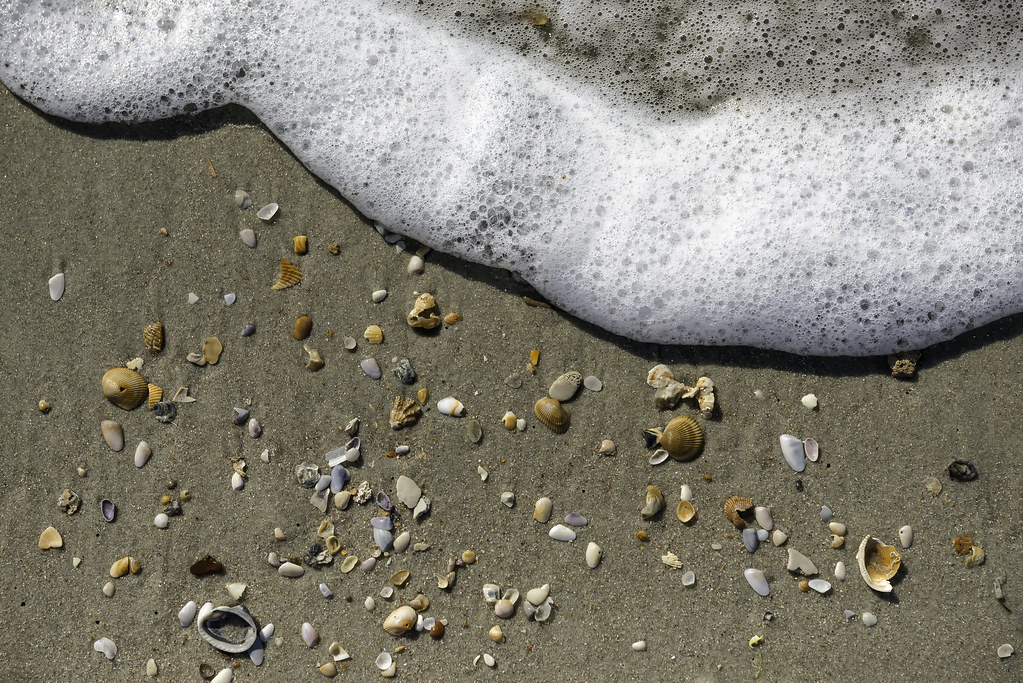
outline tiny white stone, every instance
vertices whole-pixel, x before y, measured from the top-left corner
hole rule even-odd
[[[244,478],[238,472],[234,472],[232,476],[231,483],[233,490],[243,490],[245,483]]]
[[[819,593],[823,594],[827,592],[831,589],[831,585],[828,581],[821,579],[813,579],[808,582],[810,588]]]
[[[280,568],[281,562],[277,553],[272,551],[268,553],[267,559],[269,564],[276,568]]]
[[[52,301],[57,301],[61,299],[65,289],[65,276],[62,272],[56,274],[49,279],[48,284],[50,297]]]
[[[195,601],[188,601],[181,609],[178,614],[179,623],[180,623],[182,627],[186,627],[190,625],[197,611],[197,606]]]
[[[522,432],[526,431],[527,424],[525,418],[517,418],[516,425],[517,431]]]
[[[373,292],[371,296],[373,303],[380,303],[386,299],[388,295],[388,291],[385,289],[381,289]]]
[[[101,652],[108,660],[112,660],[117,655],[117,648],[115,643],[109,638],[104,637],[97,639],[93,644],[94,651]]]
[[[836,579],[840,581],[845,581],[846,577],[846,570],[844,562],[840,561],[836,563],[834,573]]]
[[[115,593],[115,586],[112,581],[108,581],[102,588],[102,592],[108,597],[112,597]]]
[[[871,627],[875,625],[878,620],[877,616],[870,612],[863,612],[861,616],[862,623],[866,626]]]
[[[151,658],[147,660],[146,667],[146,674],[150,677],[157,677],[159,669],[154,659]]]
[[[576,540],[576,532],[569,527],[563,524],[557,524],[548,531],[550,538],[559,541],[570,542]]]
[[[367,596],[364,602],[364,606],[367,611],[373,611],[375,608],[375,601],[372,596]]]
[[[301,566],[291,562],[283,562],[278,569],[278,573],[282,576],[290,578],[296,578],[302,576],[304,573],[304,568]]]
[[[585,552],[587,566],[592,569],[596,568],[600,563],[602,555],[602,551],[599,545],[594,542],[589,542],[586,549],[586,554]]]
[[[801,402],[806,408],[812,410],[818,407],[818,401],[816,396],[812,393],[806,395],[801,398]]]
[[[227,306],[231,306],[235,302],[237,297],[235,293],[232,292],[224,295],[224,299]]]
[[[488,653],[483,653],[483,659],[484,663],[489,667],[493,668],[496,664],[496,660],[492,655]]]
[[[152,452],[146,441],[140,441],[136,449],[134,459],[134,463],[136,467],[140,468],[144,466],[148,460]]]
[[[899,536],[902,546],[906,549],[910,548],[913,542],[914,534],[912,527],[908,525],[902,526],[899,531]]]
[[[1012,656],[1014,652],[1014,647],[1010,644],[1006,643],[998,647],[997,652],[998,657],[1003,659]]]
[[[74,568],[76,568],[80,565],[82,561],[81,557],[76,556],[72,558],[72,563]]]
[[[270,463],[270,454],[269,449],[264,449],[260,455],[260,460],[266,463]]]
[[[647,650],[647,644],[645,640],[640,640],[632,643],[632,649],[638,652]]]
[[[269,203],[261,208],[257,213],[257,217],[264,221],[269,221],[273,219],[279,208],[278,203]]]
[[[155,527],[162,529],[167,529],[169,522],[169,518],[167,514],[163,513],[158,513],[154,518],[153,522]]]
[[[424,259],[417,255],[411,255],[407,268],[407,272],[410,274],[419,274],[423,272],[425,265]]]
[[[754,391],[754,398],[758,400],[762,400],[766,397],[763,391],[758,389]]]
[[[462,416],[464,413],[464,408],[463,404],[453,397],[449,396],[442,399],[437,403],[437,407],[440,412],[446,415],[453,416]]]
[[[682,579],[682,585],[688,587],[694,585],[696,579],[694,571],[688,571],[683,574]]]
[[[190,292],[188,295],[188,302],[191,306],[191,304],[195,304],[199,299],[198,294],[197,296],[194,292]]]
[[[515,501],[515,494],[510,491],[506,491],[501,494],[501,501],[506,507],[510,508],[514,507]]]
[[[251,229],[247,228],[240,231],[239,236],[244,245],[250,248],[255,248],[257,245],[257,234]]]

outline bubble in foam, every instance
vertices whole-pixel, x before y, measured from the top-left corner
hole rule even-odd
[[[85,121],[154,119],[234,102],[248,107],[317,174],[385,228],[461,257],[516,271],[557,305],[614,332],[640,340],[674,343],[751,345],[809,354],[875,354],[930,345],[1020,309],[1023,183],[1016,167],[1023,153],[1021,9],[1006,5],[851,2],[777,5],[749,2],[678,3],[669,8],[564,1],[539,11],[469,2],[360,2],[357,10],[315,0],[250,3],[58,2],[0,0],[0,79],[15,93],[49,113]]]

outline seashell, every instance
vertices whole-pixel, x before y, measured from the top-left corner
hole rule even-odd
[[[360,366],[363,372],[372,379],[380,379],[382,375],[379,365],[375,359],[371,358],[367,358],[360,361]]]
[[[303,315],[296,319],[293,328],[292,337],[297,340],[304,340],[310,336],[312,325],[312,321],[309,316]]]
[[[601,443],[598,449],[598,454],[606,456],[613,456],[616,452],[616,446],[614,442],[605,438]]]
[[[571,526],[578,527],[582,527],[587,526],[588,522],[587,518],[581,514],[576,512],[569,512],[564,519],[565,523]]]
[[[396,552],[403,552],[407,548],[411,541],[411,537],[410,532],[404,531],[396,537],[393,542],[393,550]]]
[[[649,464],[654,466],[664,463],[669,456],[668,451],[662,448],[659,448],[650,455],[648,459]]]
[[[239,236],[244,245],[250,248],[255,248],[258,242],[256,233],[251,228],[246,228],[239,231]]]
[[[408,313],[407,320],[408,324],[413,328],[426,329],[432,329],[441,324],[441,319],[437,311],[436,300],[432,294],[423,292],[416,300],[412,310]]]
[[[237,206],[242,210],[249,208],[252,204],[249,194],[245,191],[239,188],[234,192],[234,199]]]
[[[375,497],[375,501],[380,508],[385,511],[390,511],[393,507],[390,500],[388,495],[384,491],[380,490]]]
[[[335,641],[330,646],[328,650],[329,653],[335,662],[344,661],[350,658],[350,656],[340,644]]]
[[[432,639],[438,640],[442,638],[444,634],[445,630],[445,626],[442,621],[436,620],[429,630],[429,633]]]
[[[833,511],[829,506],[825,505],[821,507],[820,516],[822,521],[827,524],[830,523],[833,517]]]
[[[788,571],[799,572],[807,576],[811,576],[818,573],[818,569],[810,559],[803,554],[789,547],[788,552],[788,562],[786,568]]]
[[[696,457],[702,449],[704,442],[704,436],[703,431],[698,422],[690,416],[681,415],[674,418],[660,431],[657,443],[666,450],[673,459],[680,461],[689,461]]]
[[[301,627],[301,636],[306,645],[311,648],[317,644],[319,640],[319,636],[315,628],[308,622],[304,622]]]
[[[569,426],[570,415],[566,408],[556,399],[548,397],[544,397],[537,401],[534,407],[534,412],[539,421],[557,434],[561,434],[566,432]]]
[[[372,344],[376,345],[382,343],[384,335],[381,328],[376,325],[369,325],[364,332],[364,338]]]
[[[217,337],[210,337],[205,340],[202,351],[203,357],[206,362],[214,366],[218,362],[223,349],[222,343],[220,341]]]
[[[676,570],[682,568],[683,564],[675,554],[671,552],[668,552],[661,556],[661,562],[670,568]]]
[[[543,586],[527,591],[525,597],[527,601],[535,606],[538,606],[546,600],[550,591],[550,584],[544,584]]]
[[[417,379],[417,375],[410,362],[407,358],[401,358],[398,362],[397,366],[393,371],[396,377],[404,384],[409,386],[415,383]]]
[[[425,387],[423,387],[418,390],[416,395],[418,401],[421,405],[425,405],[429,397],[429,390]]]
[[[503,642],[505,638],[502,630],[499,625],[494,625],[489,631],[489,635],[492,640],[497,643]]]
[[[748,552],[752,553],[756,551],[759,546],[759,538],[755,530],[751,528],[746,528],[742,530],[742,537],[744,545]]]
[[[582,383],[582,377],[580,373],[575,371],[567,371],[560,376],[549,386],[548,396],[560,402],[569,401],[574,397]]]
[[[671,380],[656,390],[655,395],[655,404],[658,409],[665,410],[674,409],[681,399],[692,397],[696,392],[695,388],[686,386],[679,382]]]
[[[801,402],[807,409],[812,410],[816,409],[818,406],[818,400],[815,394],[810,393],[810,394],[805,395],[801,398]]]
[[[502,422],[505,428],[509,431],[515,431],[517,423],[517,419],[515,413],[511,411],[507,411],[502,418]]]
[[[279,575],[289,578],[297,578],[303,575],[305,570],[302,566],[290,561],[284,561],[278,568]]]
[[[272,290],[278,290],[290,287],[301,281],[303,274],[297,267],[286,259],[282,258],[280,266],[281,270],[280,276],[276,283],[272,286]]]
[[[247,429],[251,438],[259,438],[262,433],[262,429],[261,425],[258,420],[254,418],[250,418],[247,424]]]
[[[463,319],[459,313],[452,311],[445,315],[443,319],[445,323],[449,325],[453,325],[459,322]]]
[[[1005,643],[1007,644],[1000,645],[997,649],[997,656],[1002,659],[1012,656],[1014,652],[1014,648],[1011,644]]]
[[[70,515],[74,514],[80,506],[81,500],[80,495],[65,488],[58,500],[58,507],[67,514]]]
[[[982,565],[985,561],[985,554],[983,548],[975,543],[970,549],[970,553],[965,562],[965,566],[969,569]]]
[[[158,513],[154,518],[153,522],[155,527],[162,529],[167,528],[169,521],[169,516],[165,513]]]
[[[278,204],[273,202],[265,205],[257,211],[257,217],[262,220],[268,222],[272,220],[278,212],[279,206]]]
[[[551,499],[547,497],[542,497],[535,502],[533,517],[536,521],[542,524],[547,522],[550,518],[553,506]]]
[[[293,237],[293,250],[295,254],[300,255],[306,254],[308,250],[308,238],[304,235],[297,235]]]
[[[576,534],[574,530],[567,526],[562,524],[557,524],[549,530],[548,535],[553,539],[559,541],[570,542],[575,540]]]
[[[871,627],[875,625],[878,620],[877,616],[870,612],[864,612],[861,616],[862,623],[867,627]]]
[[[468,422],[466,430],[466,437],[469,442],[474,444],[479,443],[483,436],[482,424],[475,418],[471,418]]]
[[[746,521],[741,514],[750,509],[753,505],[752,499],[736,496],[732,496],[724,503],[724,513],[737,529],[741,529],[745,527]]]
[[[400,635],[409,631],[415,624],[417,620],[417,616],[415,610],[410,606],[406,605],[398,608],[390,613],[383,622],[383,629],[392,635]]]
[[[112,403],[125,410],[131,410],[139,406],[148,396],[148,385],[139,373],[122,367],[109,369],[102,378],[102,394]]]
[[[808,582],[808,587],[820,594],[824,594],[831,590],[831,585],[828,581],[821,579],[813,579]]]
[[[897,572],[901,563],[901,556],[893,546],[886,545],[871,536],[867,535],[861,543],[856,556],[862,578],[871,589],[880,592],[892,592],[892,587],[889,581]]]
[[[65,274],[61,272],[54,275],[48,280],[48,288],[50,297],[52,301],[57,301],[62,298],[65,288]]]
[[[961,555],[967,554],[973,546],[973,542],[971,537],[963,535],[955,538],[953,542],[954,547],[957,553]]]
[[[160,401],[152,405],[153,413],[157,420],[163,423],[169,423],[175,418],[177,411],[176,405],[172,402],[168,401]]]
[[[846,577],[846,570],[845,566],[843,562],[840,561],[836,563],[834,571],[835,578],[840,581],[845,581]]]
[[[150,354],[156,354],[162,350],[164,342],[163,325],[159,322],[153,322],[146,325],[143,330],[143,340],[146,348]]]
[[[514,602],[502,598],[497,601],[494,606],[494,610],[495,616],[503,619],[507,619],[513,616],[515,609]]]
[[[666,365],[659,364],[649,370],[646,381],[649,386],[655,389],[659,389],[669,382],[675,380],[673,373]]]
[[[932,496],[937,496],[941,492],[942,488],[940,481],[934,477],[927,477],[924,481],[925,488],[930,492]]]
[[[116,516],[116,507],[114,503],[107,499],[102,499],[100,507],[103,518],[108,522],[113,522]]]
[[[588,375],[583,380],[583,385],[588,391],[598,392],[602,390],[603,384],[599,378],[593,375]]]
[[[710,419],[713,415],[715,404],[714,383],[707,377],[700,377],[695,387],[698,406],[704,419]]]
[[[900,541],[904,549],[910,548],[914,539],[914,533],[912,527],[907,524],[899,529],[899,535]]]
[[[754,511],[757,522],[763,530],[770,531],[773,527],[773,517],[771,509],[769,507],[761,506],[757,506]]]
[[[178,618],[179,622],[183,628],[191,624],[192,621],[196,614],[197,606],[195,601],[190,601],[184,605],[178,613]]]
[[[977,478],[978,474],[976,467],[968,461],[962,460],[956,460],[948,466],[947,470],[951,479],[962,482],[970,481]]]
[[[384,552],[390,551],[393,545],[393,535],[391,531],[384,529],[374,528],[373,535],[375,544]]]
[[[156,404],[162,400],[163,396],[163,392],[162,388],[154,384],[150,383],[147,385],[148,395],[148,409],[153,410]]]
[[[431,500],[424,495],[417,504],[413,512],[413,519],[417,521],[424,515],[430,511],[431,507]]]
[[[684,587],[689,587],[695,584],[696,579],[694,571],[688,571],[683,574],[681,581]]]
[[[769,585],[765,576],[761,570],[752,568],[744,569],[744,576],[751,587],[756,592],[760,595],[766,597],[770,592]]]
[[[305,366],[305,368],[311,372],[314,372],[320,369],[324,366],[324,362],[319,352],[307,345],[303,345],[304,350],[308,355],[308,360]]]
[[[683,523],[687,523],[693,519],[696,513],[695,509],[690,501],[682,498],[676,508],[676,514],[678,519]]]
[[[141,468],[146,464],[152,453],[151,449],[145,441],[141,441],[137,446],[134,457],[134,463],[136,467]]]
[[[819,444],[812,438],[803,439],[803,448],[806,459],[812,462],[818,461],[819,457]]]
[[[843,523],[831,521],[828,525],[829,530],[833,533],[840,536],[845,536],[847,533],[847,526]]]
[[[63,543],[61,535],[54,527],[50,526],[45,529],[41,534],[38,541],[38,547],[43,550],[62,547]]]
[[[191,352],[186,355],[186,360],[191,363],[197,366],[201,367],[207,364],[201,353]]]
[[[845,542],[845,536],[840,535],[832,533],[830,540],[830,547],[837,549],[843,547]]]
[[[242,329],[241,336],[248,337],[254,334],[256,330],[255,326],[251,324],[246,324]]]
[[[259,630],[248,610],[243,606],[232,607],[221,606],[200,614],[197,623],[197,629],[201,637],[219,651],[232,654],[244,652],[254,645],[259,634]]]
[[[396,572],[389,577],[389,581],[394,587],[402,587],[409,578],[410,573],[407,569],[403,569]]]
[[[802,441],[796,437],[788,434],[784,434],[780,436],[780,443],[783,456],[786,461],[795,472],[802,472],[805,468],[805,455]]]
[[[421,414],[421,409],[415,400],[409,399],[402,396],[396,396],[390,414],[390,425],[392,429],[399,430],[416,422]]]
[[[103,637],[94,641],[93,646],[94,650],[103,654],[108,660],[112,660],[116,655],[118,650],[115,643],[110,638]]]
[[[317,670],[326,678],[334,678],[338,674],[338,670],[336,665],[334,661],[329,661],[319,666]]]
[[[437,407],[440,412],[446,415],[453,416],[460,416],[464,415],[464,405],[453,397],[449,396],[438,401]]]
[[[641,511],[642,519],[650,520],[663,510],[665,503],[664,498],[659,488],[650,484],[647,488],[645,504]]]

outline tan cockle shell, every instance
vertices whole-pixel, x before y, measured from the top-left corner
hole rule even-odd
[[[150,354],[155,354],[162,350],[163,346],[163,327],[161,322],[153,322],[146,325],[143,330],[143,340],[147,349]]]
[[[691,460],[698,455],[703,446],[704,440],[703,430],[695,419],[686,415],[681,415],[670,420],[662,431],[658,440],[658,444],[667,451],[673,459],[681,461]]]
[[[894,546],[886,545],[871,536],[867,535],[861,543],[856,556],[862,578],[871,589],[880,592],[892,592],[892,587],[889,581],[897,573],[901,563],[901,557]]]
[[[281,274],[278,280],[272,287],[273,290],[285,289],[294,285],[301,281],[303,274],[297,267],[286,259],[281,258]]]
[[[534,409],[536,417],[546,426],[556,433],[561,434],[567,431],[569,424],[569,413],[560,402],[552,398],[545,397],[536,402]]]
[[[372,344],[380,344],[383,340],[383,333],[381,328],[376,325],[371,325],[366,328],[363,337]]]
[[[149,410],[153,410],[154,405],[163,399],[163,392],[162,388],[155,384],[149,383],[148,386],[148,401],[147,405]]]
[[[127,410],[131,410],[137,407],[147,399],[149,391],[147,383],[139,373],[122,367],[117,367],[106,372],[102,379],[102,392],[105,397],[120,408]]]
[[[417,620],[415,609],[407,605],[398,608],[390,613],[383,623],[383,629],[393,635],[400,635],[409,631],[415,624]]]
[[[724,503],[724,513],[737,529],[741,529],[745,527],[746,523],[741,514],[753,507],[753,500],[737,496],[732,496]]]

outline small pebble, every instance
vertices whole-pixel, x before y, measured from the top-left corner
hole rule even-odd
[[[381,289],[373,292],[371,296],[373,303],[381,303],[386,299],[388,295],[388,291],[385,289]]]
[[[812,393],[806,395],[801,398],[801,403],[808,409],[812,410],[818,408],[818,401],[816,396]]]
[[[822,521],[826,524],[831,522],[833,518],[833,513],[831,509],[827,505],[821,506],[820,515]]]
[[[834,574],[835,578],[840,581],[844,581],[846,578],[846,570],[845,566],[842,561],[837,562],[835,567]]]
[[[1014,649],[1011,644],[1006,643],[998,647],[997,652],[998,657],[1004,659],[1009,657],[1013,655]]]
[[[112,660],[117,655],[117,648],[115,644],[111,639],[105,637],[96,640],[93,644],[94,650],[103,654],[108,660]]]
[[[115,593],[115,586],[112,581],[108,581],[103,587],[102,590],[103,594],[108,597],[112,597]]]
[[[189,305],[190,304],[191,305],[196,303],[199,299],[198,295],[197,295],[193,292],[189,292],[187,299]]]
[[[234,304],[237,298],[236,294],[232,292],[224,295],[225,305],[230,306]]]
[[[169,522],[169,518],[167,514],[163,513],[158,513],[154,518],[154,524],[157,528],[164,529],[168,527]]]
[[[424,259],[418,255],[412,255],[408,263],[407,272],[411,275],[416,274],[420,274],[423,272],[425,265]]]
[[[692,586],[696,582],[695,573],[692,571],[688,571],[683,574],[682,579],[682,585],[686,587]]]
[[[647,650],[647,644],[645,640],[640,640],[632,643],[632,650],[639,652]]]
[[[241,332],[241,336],[246,337],[250,336],[255,333],[255,326],[251,324],[246,324],[243,328]]]
[[[239,236],[244,245],[250,248],[255,248],[257,245],[257,237],[255,233],[252,229],[247,228],[240,231]]]
[[[65,289],[65,277],[64,273],[57,273],[48,280],[49,295],[52,301],[57,301],[61,299]]]
[[[914,533],[912,527],[908,525],[902,526],[899,531],[899,535],[900,541],[904,549],[909,549],[912,545],[914,538]]]
[[[861,616],[862,623],[867,627],[871,627],[875,625],[878,620],[877,616],[870,612],[864,612]]]

